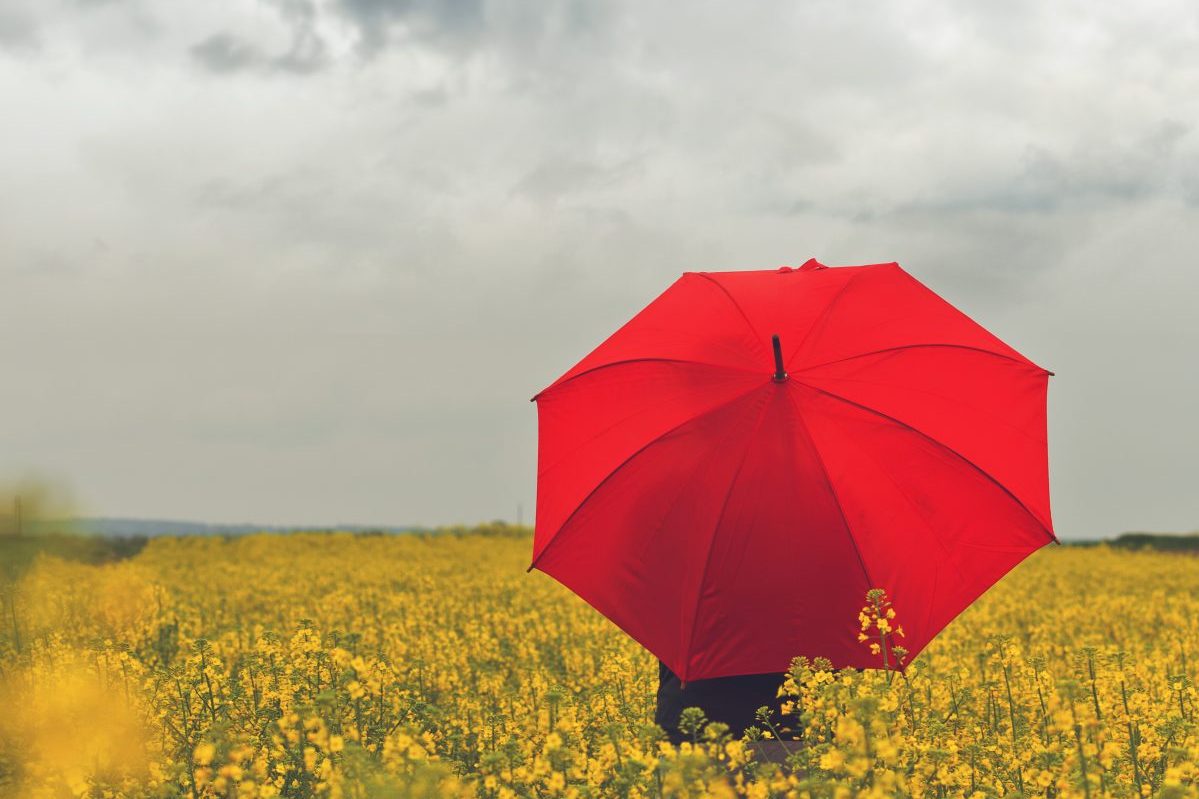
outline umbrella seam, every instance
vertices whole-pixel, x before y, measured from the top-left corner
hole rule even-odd
[[[761,389],[763,385],[759,385],[688,418],[654,437],[624,459],[593,487],[561,524],[533,560],[526,571],[531,571],[559,538],[561,533],[597,491],[630,462],[648,448],[672,433],[691,423],[729,406]]]
[[[929,533],[943,554],[943,563],[953,567],[953,571],[957,577],[959,586],[965,586],[967,582],[958,563],[953,558],[953,553],[945,544],[941,537],[913,499],[899,484],[889,470],[886,469],[880,461],[860,446],[855,446],[858,452],[868,459],[891,484],[913,511],[916,517]],[[937,585],[943,570],[941,564],[937,564],[937,570],[934,576],[933,589],[921,628],[927,628],[929,620],[932,616]],[[913,659],[920,650],[916,650],[912,654]]]
[[[564,464],[570,458],[577,455],[584,447],[592,443],[615,428],[637,417],[654,410],[653,406],[647,406],[623,417],[612,423],[585,440],[578,442],[572,451],[562,455],[551,464],[537,470],[537,475],[539,479],[549,474]]]
[[[856,554],[868,588],[875,587],[867,568],[859,546],[853,534],[841,500],[834,486],[823,458],[807,424],[802,412],[792,392],[789,396],[795,411],[797,420],[802,427],[811,447],[835,503],[840,514],[846,534]]]
[[[1009,349],[1039,369],[1054,374],[1050,370],[1046,370],[1033,362],[976,321],[961,309],[949,302],[938,294],[929,286],[913,275],[902,268],[896,261],[894,267],[912,283],[928,295],[941,301],[954,313],[976,328],[984,335],[989,337],[1005,348]]]
[[[894,346],[852,355],[846,357],[811,365],[798,367],[796,374],[822,367],[837,364],[856,359],[884,353],[907,349],[930,347],[941,347],[962,349],[975,351],[1001,358],[1025,366],[1032,366],[1038,373],[1051,374],[1049,371],[1037,366],[1027,359],[1021,360],[1002,353],[975,346],[954,343],[932,342],[920,343]]]
[[[797,381],[808,387],[845,403],[881,417],[911,431],[951,453],[973,468],[985,478],[999,488],[1021,507],[1049,536],[1052,541],[1057,541],[1057,537],[1046,523],[1006,486],[973,461],[952,447],[916,427],[888,414],[835,393],[803,381]]]
[[[973,592],[974,596],[967,602],[963,603],[962,607],[942,624],[937,632],[937,636],[952,623],[971,609],[980,597],[989,591],[1017,567],[1038,551],[1056,540],[1052,541],[1047,541],[1039,546],[1033,547],[1019,556],[1015,561],[1002,570],[993,583],[977,591],[972,587],[967,587],[967,595]],[[909,654],[908,665],[929,645],[936,636],[934,635],[925,645]],[[931,625],[932,621],[926,621],[926,624]]]
[[[731,292],[719,281],[706,272],[695,272],[689,274],[694,274],[707,280],[717,287],[728,299],[741,316],[753,334],[755,342],[764,347],[762,336],[743,309],[733,296]]]
[[[1015,434],[1027,439],[1035,444],[1043,445],[1047,443],[1046,438],[1037,436],[1009,422],[995,418],[982,408],[953,397],[916,387],[903,386],[892,383],[838,376],[826,377],[812,376],[817,379],[843,383],[856,383],[868,386],[876,386],[894,390],[898,388],[942,400],[958,407],[967,409],[983,417],[987,417],[988,423],[1011,431]],[[812,384],[803,379],[803,385],[811,386]]]
[[[825,307],[824,311],[807,331],[799,343],[791,352],[787,359],[789,363],[802,351],[817,328],[823,325],[827,321],[835,307],[848,290],[865,272],[858,272],[849,277],[841,288]]]
[[[880,461],[860,446],[855,446],[858,452],[863,454],[869,461],[875,465],[912,509],[916,511],[916,516],[928,530],[946,558],[952,557],[952,553],[926,517],[921,513],[915,502],[910,496],[899,484],[891,473],[886,469]]]
[[[641,538],[638,559],[643,555],[645,549],[653,538],[659,534],[665,521],[688,493],[686,489],[694,478],[703,468],[711,463],[710,452],[698,460],[696,466],[692,469],[682,487],[652,530]],[[611,615],[611,608],[601,609],[598,603],[588,597],[578,594],[589,604],[606,617],[610,619],[624,632],[640,642],[648,649],[650,648],[632,633],[625,624],[615,618]],[[542,570],[549,576],[568,588],[573,589],[552,572]],[[725,435],[713,449],[717,449],[726,443],[729,437]],[[656,657],[665,662],[664,658],[654,653]]]
[[[594,366],[572,375],[565,380],[555,382],[533,396],[530,401],[537,400],[549,392],[568,384],[581,377],[609,367],[642,362],[656,362],[686,364],[730,371],[740,371],[748,373],[755,373],[761,370],[754,370],[744,367],[737,367],[679,358],[651,357],[641,357],[614,361]]]
[[[761,425],[771,401],[767,398],[749,436],[745,450],[729,484],[729,488],[716,519],[712,534],[709,539],[707,551],[698,584],[694,610],[691,617],[687,637],[687,644],[683,651],[684,675],[680,675],[680,680],[685,683],[691,671],[691,650],[694,643],[694,635],[699,606],[702,599],[703,587],[714,549],[714,544],[735,485],[747,459],[757,433]]]

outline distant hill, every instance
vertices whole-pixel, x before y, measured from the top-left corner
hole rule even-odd
[[[108,537],[144,537],[226,535],[241,535],[259,532],[343,531],[354,532],[404,533],[425,532],[431,528],[416,526],[400,526],[343,524],[319,526],[291,526],[242,523],[238,524],[219,524],[174,520],[102,517],[86,517],[60,521],[48,520],[38,523],[42,529],[51,530],[61,527],[77,533]]]
[[[42,519],[25,526],[22,534],[0,533],[0,598],[8,583],[20,576],[39,555],[49,555],[63,559],[91,563],[104,563],[135,556],[147,545],[149,539],[176,536],[226,536],[265,532],[282,534],[294,532],[326,533],[335,531],[364,536],[401,535],[436,536],[481,536],[531,538],[532,528],[499,520],[474,524],[443,525],[435,528],[361,525],[311,526],[278,526],[243,524],[209,524],[183,521],[115,518]]]

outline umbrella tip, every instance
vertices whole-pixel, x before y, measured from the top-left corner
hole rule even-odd
[[[775,371],[773,378],[774,382],[784,382],[788,376],[783,367],[783,360],[780,339],[778,334],[772,334],[772,345],[774,357]]]

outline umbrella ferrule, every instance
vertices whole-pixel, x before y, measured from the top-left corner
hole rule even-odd
[[[773,377],[774,382],[783,382],[787,380],[788,376],[783,367],[783,359],[780,341],[778,334],[772,335],[772,343],[775,367],[775,373]]]

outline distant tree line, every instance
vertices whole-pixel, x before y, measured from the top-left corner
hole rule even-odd
[[[1131,549],[1151,549],[1165,551],[1188,552],[1199,552],[1199,533],[1181,534],[1167,534],[1143,532],[1128,532],[1122,534],[1109,543],[1113,547]]]

